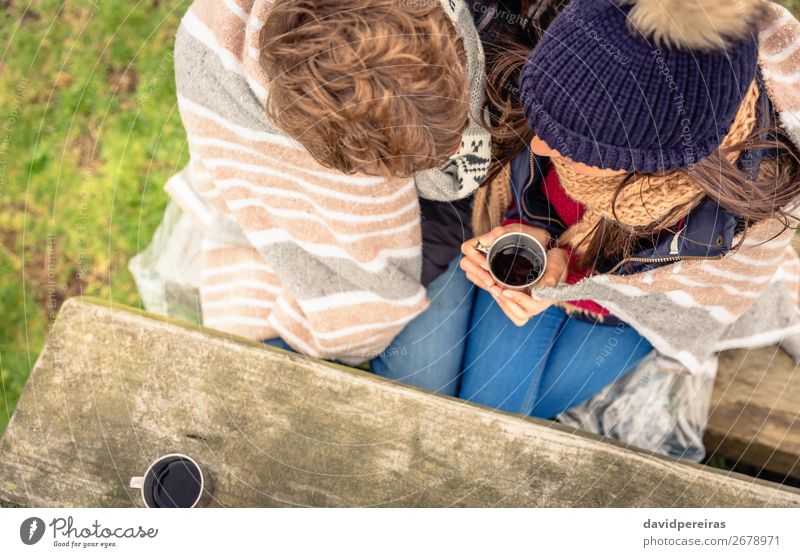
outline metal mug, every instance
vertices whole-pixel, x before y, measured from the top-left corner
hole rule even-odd
[[[475,245],[475,249],[486,256],[488,271],[494,280],[506,289],[521,291],[527,291],[537,283],[544,274],[547,264],[547,253],[545,247],[533,236],[519,232],[510,232],[499,237],[489,246],[484,246],[479,242]],[[524,254],[535,266],[528,275],[528,280],[521,284],[511,284],[505,281],[509,278],[509,273],[505,272],[505,277],[501,278],[504,273],[497,268],[499,260],[498,256],[508,248],[515,248],[515,254]]]
[[[143,476],[131,477],[129,487],[140,490],[145,506],[149,508],[189,508],[196,507],[202,497],[205,486],[205,480],[202,470],[196,461],[187,455],[176,453],[161,456],[151,464]]]

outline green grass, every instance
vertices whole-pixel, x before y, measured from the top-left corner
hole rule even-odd
[[[0,245],[0,431],[1,435],[43,343],[55,312],[65,297],[84,293],[131,306],[139,304],[135,286],[126,266],[129,259],[147,243],[159,222],[167,199],[162,186],[186,161],[185,138],[176,107],[171,55],[174,33],[189,0],[144,0],[125,2],[94,0],[67,3],[53,0],[38,0],[30,9],[24,0],[0,0]],[[785,4],[800,13],[800,0],[785,0]]]
[[[151,0],[135,2],[69,2],[40,0],[26,10],[27,0],[0,0],[0,215],[0,401],[0,435],[5,426],[44,341],[54,313],[64,298],[82,293],[133,306],[139,303],[134,283],[126,268],[128,260],[149,240],[159,222],[167,200],[163,183],[186,162],[185,138],[176,107],[171,51],[175,30],[189,2]]]

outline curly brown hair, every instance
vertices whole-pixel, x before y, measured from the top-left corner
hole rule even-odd
[[[437,0],[275,0],[260,35],[260,61],[270,79],[266,110],[268,115],[284,132],[304,146],[321,164],[344,172],[407,178],[418,171],[438,166],[458,150],[469,116],[469,87],[464,46],[452,22]]]

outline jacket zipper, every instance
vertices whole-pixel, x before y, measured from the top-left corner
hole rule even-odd
[[[718,260],[724,258],[725,254],[714,256],[678,256],[655,258],[629,257],[621,261],[610,270],[607,274],[612,274],[627,262],[656,263],[669,263],[687,260]]]
[[[527,207],[525,203],[525,193],[532,184],[534,180],[535,160],[533,153],[529,154],[529,165],[530,169],[529,180],[521,190],[520,201],[520,205],[523,213],[530,219],[537,219],[544,220],[555,223],[566,229],[566,225],[559,219],[547,216],[534,215]]]

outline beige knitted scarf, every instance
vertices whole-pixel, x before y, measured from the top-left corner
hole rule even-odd
[[[646,175],[636,178],[622,189],[615,199],[615,193],[620,183],[621,176],[596,177],[577,173],[568,163],[552,158],[561,185],[567,194],[586,208],[583,218],[565,233],[564,241],[585,249],[589,237],[604,218],[631,227],[642,227],[657,223],[667,227],[674,225],[703,199],[705,191],[691,180],[690,170],[683,169],[659,175]],[[733,146],[745,140],[753,131],[757,117],[756,107],[759,96],[759,88],[754,81],[745,97],[729,132],[723,141],[721,148]],[[735,162],[740,155],[736,151],[725,155],[730,162]],[[674,212],[678,206],[683,209]]]
[[[472,223],[473,236],[478,236],[487,233],[495,227],[502,224],[506,212],[511,204],[512,199],[511,192],[511,186],[510,163],[504,165],[500,171],[490,180],[484,182],[476,192],[473,200]]]
[[[667,227],[674,225],[702,200],[705,194],[704,190],[693,182],[688,171],[683,169],[660,175],[651,174],[639,177],[624,187],[614,201],[614,196],[621,179],[619,175],[604,177],[589,176],[575,172],[569,164],[552,159],[562,186],[568,195],[586,207],[582,220],[570,228],[562,237],[563,241],[582,248],[586,248],[588,239],[603,217],[631,227],[642,227],[658,222]],[[486,182],[477,190],[474,201],[472,219],[473,234],[482,235],[502,223],[504,214],[511,202],[510,177],[509,163],[491,180]],[[754,81],[745,97],[729,132],[722,144],[723,148],[732,146],[745,140],[753,130],[757,117],[756,107],[759,96],[759,87]],[[740,154],[733,152],[725,156],[734,163]],[[684,207],[681,211],[672,212],[678,206]]]

